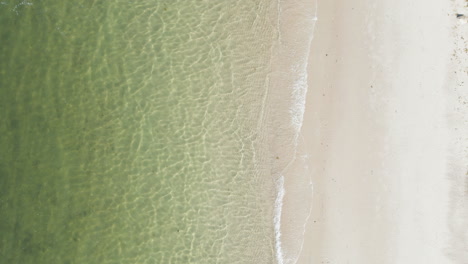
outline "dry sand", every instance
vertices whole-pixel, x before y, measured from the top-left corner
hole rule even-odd
[[[465,0],[450,1],[404,0],[318,0],[318,20],[315,30],[309,63],[309,87],[304,124],[302,132],[310,161],[314,192],[312,214],[308,222],[306,238],[298,263],[375,264],[391,263],[418,264],[468,263],[467,140],[468,135],[467,45],[462,35],[468,36],[466,20],[456,18],[456,13],[468,13]]]

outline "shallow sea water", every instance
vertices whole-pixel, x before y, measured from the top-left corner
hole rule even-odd
[[[276,33],[271,17],[275,7],[267,1],[87,1],[32,0],[28,1],[1,0],[0,8],[0,263],[37,264],[70,263],[274,263],[273,209],[274,185],[263,150],[266,141],[262,134],[264,126],[271,45]]]

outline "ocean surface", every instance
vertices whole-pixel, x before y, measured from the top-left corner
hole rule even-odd
[[[267,151],[266,120],[270,112],[268,84],[273,43],[278,37],[275,16],[277,9],[275,1],[191,1],[173,0],[169,1],[1,0],[0,9],[0,263],[16,264],[195,263],[275,263],[274,206],[277,192],[269,165],[272,156]]]

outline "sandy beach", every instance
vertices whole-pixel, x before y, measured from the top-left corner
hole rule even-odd
[[[309,63],[308,94],[302,134],[313,185],[312,213],[308,221],[303,249],[297,263],[373,264],[378,263],[468,263],[468,242],[467,147],[467,64],[466,41],[461,37],[467,33],[466,18],[455,15],[468,12],[465,1],[404,1],[333,0],[318,2],[317,20]]]

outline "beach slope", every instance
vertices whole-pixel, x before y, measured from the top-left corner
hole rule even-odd
[[[467,134],[467,44],[463,37],[467,32],[466,19],[458,14],[468,13],[465,1],[403,1],[331,0],[318,2],[317,22],[309,63],[309,89],[302,133],[309,155],[309,167],[311,171],[314,193],[311,217],[308,221],[306,239],[298,263],[435,263],[468,263],[467,248],[468,235],[467,228]]]

